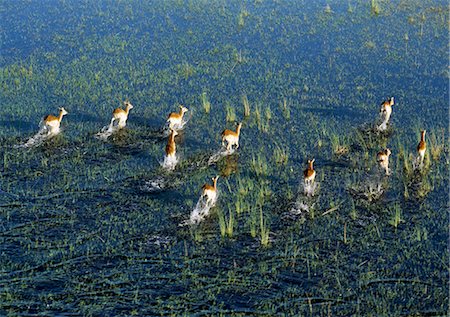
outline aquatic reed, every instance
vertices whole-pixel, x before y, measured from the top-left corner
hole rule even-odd
[[[245,117],[249,117],[250,115],[250,105],[246,94],[242,95],[242,101],[244,109],[244,115]]]
[[[203,92],[200,97],[202,106],[205,111],[206,114],[210,113],[211,105],[210,101],[208,99],[206,92]]]

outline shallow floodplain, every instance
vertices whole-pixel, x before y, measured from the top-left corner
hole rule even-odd
[[[1,4],[0,115],[0,315],[17,316],[146,316],[291,316],[442,316],[448,313],[448,216],[449,156],[448,141],[449,15],[446,1],[397,0],[345,1],[318,1],[137,1],[5,1]],[[161,168],[167,136],[163,129],[167,115],[181,104],[189,109],[189,121],[176,138],[178,161],[173,172]],[[218,174],[219,199],[207,218],[195,225],[185,225],[201,194],[201,186]],[[45,114],[55,114],[62,105],[69,113],[61,122],[61,133],[32,146],[22,146],[39,131],[39,123]],[[112,110],[127,98],[133,105],[125,128],[102,139],[95,136],[110,123]],[[238,150],[231,155],[220,156],[221,130],[235,128],[237,122],[243,122]],[[373,132],[382,100],[395,96],[390,126],[385,133]],[[414,170],[414,158],[422,129],[427,129],[427,152],[422,170]],[[391,150],[389,177],[377,170],[376,153],[388,146]],[[303,170],[313,157],[317,175],[315,187],[303,190]]]

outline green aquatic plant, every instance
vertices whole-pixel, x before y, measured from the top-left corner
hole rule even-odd
[[[440,158],[444,150],[445,144],[446,144],[444,130],[440,135],[436,130],[435,132],[431,132],[428,139],[429,147],[429,152],[434,162],[436,163],[440,161]]]
[[[274,160],[277,165],[285,165],[288,163],[289,155],[287,148],[277,145],[274,150],[273,155]]]
[[[334,155],[338,156],[342,156],[348,154],[350,150],[350,144],[349,140],[346,135],[342,136],[340,135],[342,134],[335,134],[333,133],[330,137],[331,144],[333,156]]]
[[[381,11],[380,5],[378,1],[376,0],[371,0],[370,7],[371,5],[371,13],[375,15],[379,15]]]
[[[245,19],[249,16],[249,12],[244,8],[243,7],[239,13],[238,18],[238,28],[239,30],[243,28],[245,24]]]
[[[259,153],[256,156],[252,154],[251,167],[252,171],[259,177],[263,177],[268,175],[269,170],[269,166],[266,158],[263,154]]]
[[[389,219],[389,224],[393,226],[396,230],[400,224],[401,223],[405,221],[402,218],[402,211],[400,205],[401,204],[395,203],[393,207],[389,209],[392,214],[392,217],[390,221]]]
[[[222,238],[223,237],[227,236],[227,237],[231,238],[233,235],[235,223],[235,216],[233,210],[228,205],[228,219],[225,215],[225,214],[221,208],[219,208],[217,214],[218,214],[219,226]]]
[[[244,115],[245,117],[249,117],[250,115],[250,105],[248,100],[247,95],[243,94],[245,95],[242,95],[242,101],[244,109]]]
[[[267,221],[264,216],[262,206],[260,206],[259,210],[259,214],[260,238],[260,242],[262,246],[267,247],[269,244],[269,237],[270,229],[268,225]]]
[[[210,113],[211,105],[210,101],[208,99],[206,92],[204,92],[200,95],[201,103],[203,108],[207,114]]]
[[[280,107],[284,117],[286,120],[290,120],[291,113],[290,112],[290,107],[286,98],[284,96],[282,102],[280,102]]]
[[[235,109],[236,108],[232,107],[228,102],[225,107],[226,111],[226,121],[228,122],[232,122],[236,121],[236,116]]]

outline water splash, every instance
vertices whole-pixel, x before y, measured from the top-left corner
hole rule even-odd
[[[101,140],[105,141],[113,134],[121,129],[121,127],[119,124],[115,125],[114,124],[112,121],[108,126],[104,126],[99,133],[96,134],[95,137]]]
[[[420,155],[418,155],[418,156],[414,158],[412,162],[412,166],[414,171],[419,171],[423,169],[424,165],[424,161]]]
[[[178,157],[176,155],[172,156],[167,156],[167,154],[164,158],[164,161],[160,163],[163,168],[169,171],[173,171],[178,163],[179,161]]]
[[[186,118],[184,116],[181,122],[181,123],[173,125],[172,129],[169,128],[169,122],[166,122],[165,127],[164,125],[162,135],[163,137],[167,137],[170,135],[171,131],[172,130],[179,131],[184,130],[185,125],[190,121],[190,117]]]
[[[388,126],[387,127],[388,121],[386,120],[384,120],[381,124],[377,126],[376,130],[380,132],[383,132],[387,130]]]
[[[38,132],[26,141],[25,143],[14,146],[14,148],[26,148],[37,147],[41,145],[46,141],[52,138],[57,135],[61,132],[60,128],[55,128],[55,127],[50,129],[44,125],[41,125],[41,126]]]
[[[355,185],[349,188],[350,194],[356,198],[365,200],[371,202],[379,200],[385,191],[383,184],[379,181],[375,180],[368,180],[359,185]]]
[[[190,225],[194,225],[198,224],[204,220],[210,213],[211,207],[212,209],[215,205],[217,201],[217,196],[212,200],[208,200],[206,196],[202,195],[199,199],[194,209],[191,213],[189,219],[181,223],[180,226]]]
[[[235,150],[237,149],[233,148],[227,151],[226,147],[222,147],[219,151],[213,154],[208,160],[208,165],[211,165],[217,162],[222,158],[233,154],[237,151]]]
[[[164,190],[168,187],[168,181],[165,177],[161,176],[158,176],[154,178],[145,182],[140,188],[142,191],[150,193],[155,193],[160,192]]]
[[[318,189],[319,184],[316,182],[309,182],[303,181],[302,186],[304,195],[308,197],[313,197],[316,191],[316,189]]]

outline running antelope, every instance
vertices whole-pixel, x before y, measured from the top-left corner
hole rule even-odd
[[[171,130],[171,134],[170,135],[165,149],[166,157],[169,158],[175,158],[176,153],[176,149],[175,136],[179,134],[174,130]]]
[[[308,160],[308,167],[305,171],[304,169],[304,180],[305,184],[310,184],[314,183],[316,173],[313,167],[313,162],[314,164],[315,159],[311,159],[313,160]]]
[[[204,184],[202,188],[202,197],[205,197],[206,199],[206,203],[209,205],[214,205],[216,201],[217,195],[217,181],[219,177],[220,176],[215,176],[217,177],[212,178],[213,182],[213,186],[208,183]]]
[[[387,124],[389,120],[392,113],[392,107],[394,104],[394,97],[390,97],[392,98],[386,100],[381,104],[380,113],[382,120]]]
[[[63,117],[63,116],[68,114],[68,112],[62,107],[61,106],[58,116],[49,115],[45,116],[43,120],[44,126],[48,129],[50,133],[55,134],[59,132],[60,124]]]
[[[421,167],[423,164],[424,158],[426,150],[426,143],[425,138],[426,130],[422,130],[424,131],[421,131],[421,139],[417,147],[418,157],[418,159]]]
[[[116,108],[113,112],[113,116],[110,125],[112,128],[114,121],[118,120],[118,126],[119,128],[123,128],[126,126],[126,122],[129,114],[129,112],[133,107],[133,105],[128,101],[124,101],[125,109],[125,110],[121,108]]]
[[[391,153],[390,149],[386,148],[386,149],[377,153],[377,161],[380,167],[380,168],[384,170],[386,175],[390,175],[389,164],[389,157],[391,154]]]
[[[239,146],[239,140],[240,132],[242,125],[242,123],[238,123],[237,126],[236,131],[229,130],[227,129],[222,132],[222,146],[225,146],[225,141],[226,143],[226,147],[227,151],[231,150],[233,145],[235,145],[237,150]]]
[[[170,113],[167,119],[167,122],[169,126],[169,129],[175,130],[176,126],[180,126],[182,125],[183,117],[186,112],[188,112],[188,109],[181,105],[180,106],[180,110],[177,114],[177,112]]]

